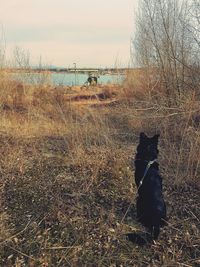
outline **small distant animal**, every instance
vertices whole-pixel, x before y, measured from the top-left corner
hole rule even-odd
[[[159,165],[157,161],[158,153],[158,143],[159,135],[155,135],[150,138],[144,133],[140,133],[140,137],[139,144],[137,147],[137,152],[135,158],[135,181],[137,188],[138,194],[136,202],[137,218],[140,223],[147,228],[147,232],[149,233],[152,240],[158,239],[160,228],[166,225],[166,205],[163,197],[162,188],[162,178],[159,173]]]
[[[95,84],[96,86],[97,82],[97,77],[93,76],[89,76],[87,80],[88,84],[90,85],[94,85]]]

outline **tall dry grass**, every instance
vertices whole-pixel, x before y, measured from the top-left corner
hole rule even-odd
[[[168,106],[168,96],[164,94],[159,83],[155,78],[155,73],[138,70],[133,75],[130,71],[125,81],[123,94],[125,98],[133,100],[132,105],[136,105],[135,110],[137,114],[135,117],[135,121],[140,121],[140,131],[145,131],[151,134],[157,132],[161,133],[161,158],[165,167],[163,175],[171,177],[174,183],[184,183],[186,180],[200,184],[198,179],[200,172],[199,164],[200,152],[199,148],[200,136],[200,113],[198,91],[188,89],[187,93],[182,95],[176,105],[172,106]]]
[[[159,90],[159,84],[152,84],[136,72],[134,78],[128,76],[129,82],[125,82],[122,88],[102,88],[103,93],[109,98],[118,99],[110,106],[101,101],[101,105],[92,106],[90,100],[88,105],[69,101],[69,92],[63,88],[58,89],[48,86],[32,86],[10,81],[5,74],[0,77],[0,111],[1,115],[0,128],[0,203],[0,265],[5,266],[140,266],[148,265],[173,266],[184,263],[188,265],[198,260],[198,221],[195,217],[198,213],[198,196],[196,186],[199,175],[199,103],[195,96],[191,94],[181,100],[179,105],[172,107],[167,106],[166,96]],[[128,231],[144,230],[135,221],[134,202],[136,191],[133,179],[133,163],[134,153],[138,140],[138,135],[142,130],[150,135],[160,131],[160,166],[163,177],[166,200],[169,207],[170,225],[163,233],[159,244],[150,247],[140,248],[126,241],[123,235]],[[180,190],[184,190],[184,196],[179,202]],[[192,192],[193,198],[189,198]]]

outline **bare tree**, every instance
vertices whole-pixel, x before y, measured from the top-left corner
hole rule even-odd
[[[14,59],[14,65],[19,68],[24,69],[30,68],[30,54],[28,50],[24,50],[24,49],[18,46],[17,45],[14,49],[13,53]]]
[[[161,84],[165,91],[170,103],[177,101],[184,92],[188,90],[188,86],[192,87],[191,81],[195,79],[191,78],[191,73],[194,68],[199,44],[199,13],[196,11],[200,4],[195,0],[192,2],[185,0],[141,0],[139,6],[136,22],[136,32],[134,41],[135,53],[135,58],[139,66],[147,68],[155,68],[160,80]]]
[[[4,26],[1,26],[0,39],[0,68],[3,68],[5,66],[6,56],[6,48],[5,33],[3,27]]]

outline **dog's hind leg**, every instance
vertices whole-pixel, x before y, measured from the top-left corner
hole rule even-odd
[[[147,234],[149,237],[149,241],[157,240],[160,233],[160,226],[151,226],[147,228]]]
[[[158,226],[154,226],[153,225],[151,234],[153,239],[153,240],[157,240],[160,233],[160,226],[159,225]]]

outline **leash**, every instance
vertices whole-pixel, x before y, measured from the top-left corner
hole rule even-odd
[[[139,183],[139,185],[137,189],[137,192],[139,192],[139,190],[142,185],[146,175],[148,171],[152,164],[153,164],[158,161],[156,160],[158,159],[153,159],[155,160],[149,161],[147,165],[143,176]]]

